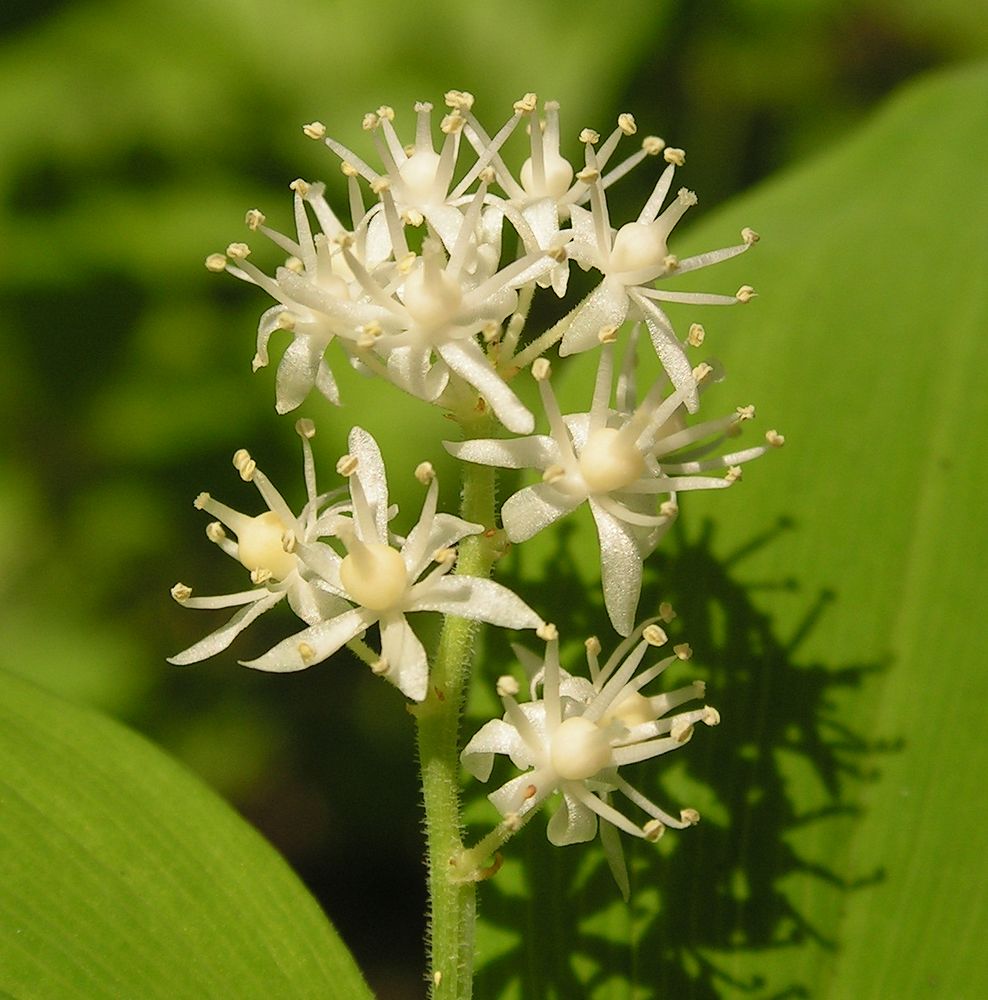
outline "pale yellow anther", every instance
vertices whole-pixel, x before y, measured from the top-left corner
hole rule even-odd
[[[677,201],[682,205],[689,207],[695,206],[698,202],[698,197],[696,193],[687,188],[683,187],[678,190],[677,195]]]
[[[227,265],[227,258],[224,254],[216,253],[211,253],[205,260],[205,267],[210,271],[216,273],[224,271]]]
[[[676,618],[677,614],[670,602],[661,602],[658,611],[659,616],[662,621],[668,624]]]
[[[453,134],[461,130],[466,120],[458,113],[446,115],[441,119],[440,125],[440,129],[443,134]]]
[[[372,181],[370,185],[371,189],[374,194],[379,196],[390,188],[390,179],[385,175],[381,175]]]
[[[531,370],[533,378],[537,381],[546,381],[551,375],[551,366],[547,358],[538,358],[533,362]]]
[[[693,653],[691,646],[687,643],[681,643],[673,646],[673,651],[677,658],[681,660],[686,661],[692,657]]]
[[[778,448],[783,446],[785,442],[785,437],[774,429],[771,429],[766,432],[765,437],[768,444],[773,447]]]
[[[672,519],[676,517],[679,511],[678,504],[676,501],[670,499],[662,502],[658,509],[661,516]]]
[[[281,330],[288,331],[294,330],[297,322],[297,318],[295,314],[286,310],[278,314],[275,323],[276,328]]]
[[[431,102],[414,102],[413,109],[416,113],[425,112],[430,112],[433,110],[433,106]]]
[[[683,149],[675,147],[666,147],[663,151],[663,156],[666,162],[680,167],[684,165],[686,153]]]
[[[304,198],[310,192],[310,184],[302,178],[296,178],[289,185],[290,189],[297,193],[299,196]]]
[[[347,161],[342,161],[340,165],[340,169],[344,176],[349,177],[356,177],[359,173],[355,166]]]
[[[698,347],[702,345],[705,337],[705,329],[700,323],[694,323],[690,326],[687,338],[688,344],[693,347]]]
[[[668,641],[668,637],[666,633],[661,627],[654,623],[652,623],[643,630],[642,637],[649,645],[658,647],[663,645]]]
[[[600,140],[600,136],[598,132],[589,128],[583,128],[579,135],[579,141],[584,144],[588,143],[595,146]]]
[[[388,672],[391,668],[391,664],[386,657],[382,656],[371,665],[370,668],[373,673],[378,676],[382,676]]]
[[[653,135],[649,135],[644,138],[642,142],[642,148],[647,155],[659,155],[666,147],[665,141],[660,137]]]
[[[241,448],[236,451],[232,457],[232,463],[235,469],[239,470],[252,459],[249,453],[246,449]]]
[[[576,173],[576,178],[586,184],[592,184],[600,177],[600,173],[598,169],[589,167],[585,167],[585,168]]]
[[[413,208],[407,208],[401,214],[401,220],[407,225],[413,228],[417,228],[423,225],[424,221],[424,217],[421,212]]]
[[[454,90],[449,90],[444,96],[444,102],[450,108],[456,110],[470,110],[474,102],[474,96],[469,92]]]
[[[598,332],[598,341],[602,344],[607,344],[615,342],[619,328],[619,325],[609,325],[601,328]]]
[[[250,255],[251,251],[247,243],[239,242],[234,242],[229,245],[226,250],[227,256],[236,259],[245,259]]]
[[[595,636],[591,636],[586,639],[584,644],[588,654],[595,656],[601,652],[601,644],[599,638]]]
[[[377,110],[378,119],[392,121],[395,119],[395,111],[393,107],[386,105],[382,105]],[[431,104],[427,107],[431,110]]]
[[[681,810],[680,815],[681,821],[690,825],[693,826],[698,824],[700,820],[700,814],[696,809],[688,808]]]
[[[637,133],[637,124],[633,115],[629,113],[623,113],[618,116],[617,122],[618,128],[622,131],[624,135],[629,136],[633,135]]]
[[[428,460],[418,464],[414,471],[415,478],[423,485],[429,485],[435,478],[435,470],[432,464]]]
[[[285,260],[284,266],[287,270],[300,275],[305,272],[305,264],[301,259],[295,256],[291,256]]]
[[[319,140],[324,138],[326,134],[326,127],[321,121],[313,121],[302,126],[303,133],[309,138],[315,140]]]
[[[175,601],[182,603],[188,600],[192,594],[192,588],[180,582],[174,585],[170,591],[171,595]]]
[[[346,477],[353,475],[356,471],[358,467],[358,459],[354,456],[349,454],[345,454],[336,462],[336,470],[339,475]]]
[[[663,264],[666,271],[671,272],[676,270],[679,268],[680,264],[679,258],[673,254],[667,254],[663,259]]]
[[[665,832],[666,826],[656,819],[652,819],[644,824],[643,829],[644,838],[650,842],[656,842],[662,837]]]
[[[250,571],[250,580],[256,585],[262,585],[271,579],[273,574],[272,574],[271,570],[265,567],[259,567]]]
[[[315,436],[316,430],[314,422],[308,418],[301,418],[295,422],[295,430],[298,435],[305,439],[310,440]]]
[[[693,697],[699,699],[704,698],[706,691],[706,682],[702,680],[694,680],[691,685],[693,689]]]
[[[490,344],[496,342],[499,338],[501,330],[500,325],[496,321],[488,320],[482,325],[481,333],[485,343]]]
[[[295,551],[297,540],[295,533],[290,529],[285,531],[282,537],[281,542],[283,550],[287,553],[292,553]]]
[[[218,544],[227,538],[227,534],[222,524],[219,521],[209,522],[205,530],[206,535],[208,540],[214,543]]]
[[[534,93],[526,93],[523,98],[513,103],[513,109],[516,114],[522,114],[531,113],[535,111],[537,107],[537,95]]]
[[[212,499],[208,492],[200,492],[194,501],[194,505],[195,509],[203,509],[207,503]]]
[[[245,223],[251,231],[256,231],[265,223],[266,219],[265,215],[259,210],[255,208],[247,211],[245,218]]]
[[[561,246],[551,247],[545,251],[545,255],[552,259],[558,263],[562,263],[566,261],[568,256],[566,245],[559,245]]]
[[[694,380],[698,385],[700,383],[705,379],[713,372],[713,368],[708,364],[704,362],[695,367],[692,372]]]
[[[711,727],[720,724],[721,719],[720,714],[716,709],[710,706],[704,706],[701,721],[706,725]]]
[[[369,112],[364,115],[362,119],[361,126],[364,131],[371,131],[376,129],[379,124],[379,119],[377,115],[372,112]]]
[[[742,285],[735,294],[737,301],[741,303],[747,303],[757,294],[752,286]]]
[[[554,464],[547,467],[544,471],[542,477],[544,483],[551,484],[565,478],[566,472],[564,467],[558,464]]]
[[[729,483],[734,483],[742,479],[743,471],[741,467],[735,465],[728,468],[724,478]]]
[[[536,629],[536,635],[544,641],[548,642],[558,639],[558,631],[554,623],[544,622]]]
[[[743,422],[749,420],[754,419],[755,415],[755,406],[750,404],[745,406],[740,406],[736,408],[736,418],[737,422]]]
[[[484,184],[489,185],[493,183],[496,177],[496,173],[493,167],[487,166],[481,170],[478,176],[480,181]]]
[[[670,731],[670,736],[678,743],[683,743],[687,741],[692,737],[694,728],[692,723],[680,716],[673,719]]]
[[[300,642],[297,646],[297,651],[303,662],[308,663],[314,659],[316,654],[314,648],[306,642]]]
[[[409,274],[414,267],[417,259],[416,254],[410,251],[402,256],[400,260],[396,264],[399,274],[404,275]]]
[[[759,234],[749,227],[746,227],[741,230],[741,236],[743,241],[746,245],[750,246],[756,243],[760,240]]]
[[[499,697],[513,697],[517,695],[520,689],[518,681],[513,677],[509,675],[502,675],[497,679],[496,686],[496,691]]]

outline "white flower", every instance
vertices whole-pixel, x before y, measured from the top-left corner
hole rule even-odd
[[[634,367],[636,336],[633,332],[618,390],[617,409],[611,409],[613,344],[603,343],[590,412],[563,416],[549,383],[549,364],[542,358],[533,365],[551,433],[508,440],[486,439],[444,444],[450,453],[463,460],[509,469],[534,469],[541,473],[542,481],[519,490],[504,502],[500,515],[510,541],[523,542],[585,502],[593,515],[600,542],[602,583],[606,608],[615,630],[626,636],[631,630],[640,594],[643,561],[652,551],[678,511],[676,495],[679,491],[727,488],[740,477],[740,465],[783,443],[783,437],[770,430],[766,444],[725,455],[703,458],[755,414],[753,407],[742,407],[726,417],[685,427],[680,416],[685,399],[712,370],[703,365],[690,375],[690,383],[668,392],[664,378],[656,383],[638,406],[634,402]],[[713,470],[726,470],[726,476],[705,475]]]
[[[381,629],[381,658],[374,669],[394,683],[407,697],[421,701],[427,693],[428,665],[425,650],[405,618],[409,612],[433,611],[517,629],[540,627],[540,617],[508,589],[488,579],[449,574],[456,558],[452,546],[466,536],[478,533],[484,528],[448,514],[437,513],[438,484],[428,465],[420,470],[421,479],[430,481],[420,518],[407,538],[393,541],[388,529],[389,511],[385,468],[376,442],[366,431],[355,427],[349,435],[349,454],[341,459],[337,469],[349,476],[353,519],[337,518],[332,530],[345,546],[345,556],[324,544],[298,544],[295,552],[328,592],[349,602],[347,609],[298,633],[245,666],[280,672],[301,670],[328,658],[346,643],[376,623]]]
[[[311,575],[297,557],[296,546],[327,532],[348,505],[339,504],[323,509],[329,496],[317,494],[313,457],[309,440],[315,431],[311,421],[301,419],[296,426],[302,440],[304,471],[308,499],[298,516],[294,515],[283,498],[243,448],[234,454],[233,463],[244,480],[254,483],[268,507],[267,511],[256,516],[243,514],[215,500],[207,493],[200,494],[194,505],[219,519],[208,526],[207,537],[249,570],[254,589],[229,595],[193,598],[190,587],[180,583],[172,587],[172,595],[183,606],[200,609],[241,608],[228,623],[184,651],[168,659],[173,664],[184,665],[200,661],[221,652],[257,617],[286,598],[293,610],[302,620],[311,624],[338,613],[345,602],[312,583]],[[235,533],[236,541],[227,536],[224,526]]]
[[[669,252],[667,244],[672,229],[688,208],[696,203],[696,194],[683,188],[660,216],[659,212],[672,184],[675,167],[684,163],[684,151],[667,147],[662,151],[668,165],[636,221],[625,224],[616,233],[611,228],[597,155],[589,138],[586,144],[586,166],[579,176],[590,186],[592,211],[572,208],[573,239],[567,251],[585,269],[597,269],[605,278],[574,312],[560,344],[561,357],[596,347],[601,330],[619,326],[628,318],[645,320],[656,352],[674,386],[685,390],[684,404],[693,413],[699,404],[691,378],[691,366],[665,312],[657,304],[661,301],[695,304],[733,304],[749,301],[755,292],[745,285],[734,296],[664,291],[648,286],[650,282],[705,267],[745,252],[759,237],[750,229],[742,230],[742,244],[680,260]]]
[[[540,634],[550,636],[541,669],[531,681],[531,700],[520,705],[514,697],[519,685],[508,676],[497,685],[505,711],[503,718],[487,722],[468,743],[460,757],[465,768],[481,781],[488,781],[496,754],[506,755],[522,773],[487,796],[501,815],[520,825],[556,791],[563,795],[546,828],[549,841],[557,846],[592,841],[599,827],[605,854],[623,895],[628,896],[628,881],[617,831],[654,841],[669,827],[681,829],[699,822],[697,811],[687,808],[676,817],[657,806],[620,775],[619,768],[676,750],[691,738],[695,724],[717,725],[720,715],[710,706],[669,715],[674,708],[705,695],[705,685],[698,681],[665,694],[645,696],[640,691],[678,659],[690,656],[688,645],[676,646],[673,654],[634,676],[649,646],[663,645],[667,640],[661,627],[643,622],[602,667],[597,661],[598,641],[586,642],[591,679],[573,677],[560,668],[558,642],[551,625]],[[611,805],[610,796],[617,791],[651,818],[641,826]]]

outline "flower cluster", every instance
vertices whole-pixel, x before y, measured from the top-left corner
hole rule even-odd
[[[188,608],[239,608],[229,622],[171,660],[189,664],[223,651],[249,623],[285,598],[305,627],[244,665],[274,672],[300,670],[326,660],[346,644],[416,703],[430,698],[430,657],[410,620],[423,611],[537,632],[548,642],[544,660],[533,664],[529,702],[516,702],[517,684],[507,676],[498,683],[505,715],[484,725],[462,752],[463,766],[485,781],[500,753],[523,772],[489,796],[508,826],[518,827],[555,792],[562,798],[549,824],[549,840],[560,845],[593,839],[598,828],[615,877],[626,895],[629,888],[616,831],[649,839],[698,819],[692,809],[670,816],[629,784],[618,769],[684,746],[698,720],[713,726],[718,714],[710,707],[669,714],[704,691],[700,682],[660,696],[639,693],[687,648],[636,674],[649,648],[667,641],[654,619],[636,627],[645,561],[677,515],[680,492],[728,488],[740,478],[742,465],[784,442],[772,429],[761,443],[740,449],[725,446],[755,414],[750,404],[713,418],[694,419],[716,367],[688,356],[704,342],[704,328],[695,322],[682,338],[663,309],[667,302],[698,306],[746,303],[755,295],[747,284],[731,295],[676,291],[675,278],[749,251],[759,237],[746,227],[735,245],[680,259],[671,248],[675,226],[697,198],[674,183],[686,153],[651,135],[636,140],[637,123],[623,113],[606,139],[589,127],[579,131],[579,157],[567,160],[558,104],[524,95],[500,127],[490,131],[474,116],[472,95],[450,90],[437,123],[431,103],[417,103],[412,141],[401,139],[394,109],[383,106],[362,119],[374,153],[368,160],[330,136],[320,121],[302,127],[337,158],[347,187],[347,212],[337,215],[321,182],[293,181],[294,233],[273,229],[258,208],[246,213],[246,226],[281,250],[282,264],[265,271],[245,241],[207,257],[206,266],[262,288],[275,301],[260,318],[253,369],[267,366],[273,336],[289,335],[276,374],[276,410],[287,414],[316,389],[334,405],[342,401],[333,368],[340,361],[445,410],[460,422],[466,440],[444,443],[469,477],[471,466],[533,471],[539,478],[505,499],[498,513],[508,541],[521,544],[586,503],[598,531],[603,600],[613,629],[625,639],[602,666],[596,639],[588,643],[589,678],[573,677],[560,667],[557,633],[522,598],[487,577],[494,559],[462,572],[457,549],[498,532],[493,507],[479,524],[438,510],[438,481],[428,461],[415,471],[426,491],[420,516],[406,536],[395,535],[384,462],[373,436],[356,427],[335,469],[348,483],[330,494],[317,491],[310,420],[300,420],[307,498],[298,516],[242,449],[233,464],[259,490],[268,510],[249,517],[202,493],[195,505],[216,517],[206,535],[250,571],[253,590],[202,599],[178,583],[172,595]],[[587,410],[563,415],[551,384],[547,350],[560,356],[599,350],[596,380]],[[658,178],[635,220],[612,225],[607,191],[634,169],[650,162],[661,164]],[[567,297],[572,264],[597,276],[591,291],[547,331],[526,330],[534,296]],[[638,340],[644,331],[664,372],[638,399],[636,380]],[[537,382],[548,433],[534,434],[536,420],[511,383],[526,369]],[[528,154],[515,172],[509,166],[509,139],[528,130]],[[618,793],[650,817],[641,825],[626,817],[610,800]],[[626,335],[623,363],[616,372],[615,341]]]

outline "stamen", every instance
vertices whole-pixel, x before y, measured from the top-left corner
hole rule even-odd
[[[663,156],[666,162],[680,167],[684,166],[686,153],[683,149],[675,147],[666,147],[663,151]]]
[[[210,272],[217,273],[224,271],[227,265],[227,258],[224,254],[214,253],[207,256],[205,260],[205,266]]]
[[[509,696],[514,697],[519,693],[520,687],[518,681],[513,677],[509,675],[504,675],[499,677],[496,683],[496,692],[501,697]]]
[[[662,621],[668,624],[677,617],[677,613],[669,602],[661,602],[659,608],[659,616]]]
[[[423,485],[427,485],[432,482],[435,477],[435,471],[433,466],[430,462],[426,461],[419,464],[414,471],[415,478]]]
[[[744,285],[735,293],[735,297],[739,303],[746,303],[756,296],[757,294],[751,286]]]
[[[682,643],[673,646],[673,651],[677,658],[683,661],[689,660],[692,656],[693,652],[689,643]]]
[[[260,210],[255,208],[249,210],[245,216],[245,223],[250,230],[255,231],[265,224],[266,218]]]
[[[558,639],[558,631],[555,624],[545,622],[536,629],[536,635],[545,642],[550,642]]]
[[[687,338],[688,344],[693,347],[698,347],[702,345],[705,337],[705,329],[700,323],[694,323],[690,326]]]
[[[192,595],[192,588],[180,582],[174,585],[170,591],[171,595],[178,603],[182,603],[188,600]]]
[[[352,476],[357,470],[359,462],[355,455],[345,454],[337,461],[336,470],[339,475],[346,477]]]

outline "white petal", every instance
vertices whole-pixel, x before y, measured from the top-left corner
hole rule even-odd
[[[632,299],[643,313],[655,351],[675,389],[683,388],[687,389],[684,400],[687,410],[692,413],[697,411],[699,404],[699,398],[692,372],[692,366],[665,313],[651,300],[632,291]]]
[[[308,625],[314,625],[338,615],[350,609],[350,605],[343,599],[320,588],[307,581],[299,579],[287,589],[288,602],[294,613]]]
[[[278,413],[285,414],[298,407],[304,400],[315,383],[323,351],[323,346],[317,346],[306,336],[297,334],[286,350],[278,367],[276,382],[276,409]]]
[[[349,452],[358,462],[356,473],[373,516],[377,534],[377,541],[387,542],[388,489],[385,468],[379,448],[374,438],[362,428],[354,427],[350,432],[348,439]]]
[[[421,550],[421,555],[417,563],[410,564],[410,560],[406,558],[411,580],[417,579],[432,560],[434,553],[439,549],[450,547],[465,537],[483,532],[483,525],[468,522],[454,515],[439,513],[435,517],[431,525],[427,539]],[[407,553],[418,526],[416,526],[403,547],[403,556]]]
[[[380,623],[381,631],[382,655],[389,665],[386,677],[408,697],[416,701],[424,700],[427,691],[428,677],[428,663],[424,647],[410,627],[402,614],[387,615]]]
[[[387,365],[389,378],[395,385],[414,396],[429,401],[435,400],[445,388],[448,381],[449,373],[445,364],[433,364],[431,360],[431,349],[414,346],[405,346],[392,349],[388,354]]]
[[[519,775],[488,795],[488,798],[502,816],[512,813],[523,815],[540,805],[557,787],[557,781],[554,774],[547,769],[538,769]]]
[[[501,509],[501,518],[509,538],[513,543],[523,542],[574,509],[582,503],[584,498],[565,496],[546,483],[539,483],[519,491],[506,500]]]
[[[329,657],[376,620],[377,616],[363,608],[354,608],[329,620],[310,627],[282,641],[262,656],[251,661],[239,661],[245,666],[271,672],[292,672],[305,669]],[[312,656],[302,657],[299,647],[311,649]]]
[[[630,528],[607,512],[591,498],[590,507],[597,525],[601,555],[602,582],[605,605],[614,628],[621,636],[627,636],[634,628],[634,617],[640,595],[642,576],[642,558],[639,546]]]
[[[559,350],[561,357],[595,348],[599,345],[598,334],[602,328],[610,326],[619,326],[626,318],[629,306],[627,291],[619,281],[606,278],[588,297],[579,309],[563,336]]]
[[[510,440],[496,439],[477,439],[460,442],[443,442],[444,447],[453,456],[464,461],[510,469],[543,469],[560,461],[559,448],[550,436],[537,435]]]
[[[493,719],[486,723],[472,738],[462,752],[460,758],[464,768],[478,780],[486,782],[490,776],[495,754],[515,755],[525,753],[525,746],[514,726],[501,719]]]
[[[473,340],[454,343],[446,343],[436,348],[448,366],[476,389],[486,400],[505,427],[516,433],[530,434],[534,427],[534,417],[497,373],[478,345]]]
[[[477,577],[447,575],[412,588],[406,611],[434,611],[514,629],[539,628],[544,621],[516,595],[506,587],[491,580]]]
[[[563,801],[554,813],[547,827],[547,838],[555,846],[589,842],[597,835],[597,817],[591,810],[568,794],[564,786]]]
[[[266,597],[262,596],[255,602],[238,610],[226,624],[184,651],[168,658],[168,662],[177,665],[185,665],[203,660],[227,648],[236,636],[248,626],[258,617],[281,600],[283,593],[273,593]]]

